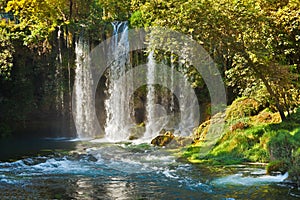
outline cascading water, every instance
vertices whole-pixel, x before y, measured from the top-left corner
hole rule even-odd
[[[63,76],[63,72],[62,53],[61,35],[62,35],[61,27],[59,27],[59,29],[57,33],[57,37],[58,45],[56,61],[57,61],[56,66],[55,75],[56,93],[56,99],[55,97],[56,103],[56,111],[59,113],[63,114],[63,112],[65,104],[64,100],[63,81],[64,77]]]
[[[94,101],[92,93],[92,89],[93,81],[91,71],[91,67],[89,61],[90,43],[81,36],[76,43],[75,54],[76,52],[76,64],[75,77],[74,88],[75,88],[73,96],[75,105],[73,105],[74,118],[75,122],[78,126],[76,126],[78,138],[84,139],[95,138],[96,134],[93,122],[95,121],[94,117],[92,114],[92,110],[94,105]]]
[[[155,125],[156,119],[155,113],[156,115],[155,106],[155,88],[154,84],[156,83],[155,80],[155,70],[156,64],[153,53],[155,52],[151,51],[148,56],[147,71],[147,88],[148,86],[147,101],[146,110],[147,118],[146,131],[144,135],[145,138],[150,138],[156,135],[157,131],[159,131]]]
[[[111,50],[113,58],[113,63],[111,63],[108,79],[107,85],[108,89],[108,98],[105,103],[105,107],[107,115],[105,131],[107,139],[111,141],[117,141],[124,140],[128,139],[129,133],[129,128],[131,127],[132,123],[130,119],[130,112],[127,108],[128,101],[126,98],[130,85],[131,80],[127,80],[126,77],[121,76],[125,75],[126,69],[130,70],[131,67],[129,63],[129,52],[128,29],[128,22],[113,22],[113,32],[114,36],[111,45]]]
[[[174,94],[173,96],[174,92],[174,75],[175,65],[173,59],[174,61],[173,54],[172,52],[171,54],[170,60],[171,62],[171,96],[172,94],[171,99],[170,110],[173,111],[174,109],[175,104],[174,101]]]
[[[181,76],[176,70],[173,56],[170,57],[171,63],[171,67],[170,67],[156,63],[154,58],[153,51],[151,51],[148,56],[147,71],[147,83],[148,89],[146,110],[147,116],[146,131],[144,137],[146,139],[155,137],[163,129],[167,130],[174,129],[176,135],[183,136],[187,136],[191,134],[194,127],[197,126],[198,121],[194,122],[197,118],[195,110],[196,106],[198,103],[190,84],[186,77],[181,72]],[[179,102],[179,108],[175,109],[175,101],[174,94]],[[160,89],[156,88],[154,86],[157,82],[161,86]],[[160,92],[156,91],[160,90]]]
[[[183,83],[183,87],[181,88],[180,89],[179,101],[181,102],[180,107],[181,118],[177,128],[176,133],[182,136],[189,136],[192,132],[192,131],[197,125],[194,120],[195,118],[194,113],[195,115],[195,111],[192,109],[195,109],[196,106],[194,105],[198,104],[197,99],[193,98],[190,98],[190,91],[185,89],[185,88],[189,88],[191,87],[190,83],[186,78]]]

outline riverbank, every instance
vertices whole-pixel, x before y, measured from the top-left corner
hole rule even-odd
[[[299,109],[287,117],[287,120],[282,122],[278,113],[270,111],[270,109],[265,109],[258,112],[254,111],[254,106],[245,105],[242,108],[241,100],[244,104],[249,103],[249,99],[243,99],[235,102],[227,108],[225,115],[225,125],[223,133],[211,150],[205,156],[198,154],[205,143],[205,137],[209,128],[209,122],[205,122],[194,131],[194,137],[195,143],[185,148],[181,156],[192,163],[205,164],[216,166],[232,165],[248,163],[264,163],[267,173],[270,174],[274,172],[289,173],[289,179],[296,183],[300,186],[300,119],[300,111]],[[248,114],[244,111],[247,110]]]

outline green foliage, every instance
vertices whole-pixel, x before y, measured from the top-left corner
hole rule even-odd
[[[6,79],[10,78],[12,66],[13,66],[13,59],[14,47],[12,43],[11,44],[11,39],[9,34],[5,28],[1,28],[0,26],[0,77],[2,77]]]
[[[296,175],[292,175],[293,178],[298,180],[297,168],[299,165],[296,151],[300,146],[300,124],[298,120],[299,111],[292,114],[287,121],[272,123],[274,121],[267,119],[256,120],[263,117],[261,116],[268,114],[269,117],[276,119],[277,116],[271,116],[274,115],[278,115],[278,113],[272,113],[265,109],[257,115],[250,117],[242,117],[227,121],[223,135],[218,141],[214,147],[204,158],[200,158],[199,152],[201,152],[202,141],[205,142],[205,138],[201,138],[196,141],[196,145],[189,147],[184,155],[186,157],[194,162],[204,162],[204,161],[216,164],[231,164],[245,162],[249,161],[254,162],[270,162],[267,168],[268,172],[274,171],[280,171],[284,172],[291,171]],[[199,137],[209,125],[208,121],[195,130]],[[247,123],[251,125],[242,129],[233,129],[232,126],[240,123]],[[244,101],[243,97],[241,100],[237,100],[237,102]]]
[[[280,130],[270,139],[269,146],[270,156],[272,160],[268,165],[267,172],[278,171],[284,172],[288,171],[291,179],[297,183],[299,189],[300,183],[300,167],[299,169],[300,163],[300,136],[300,129],[298,128],[291,132],[284,130]],[[299,127],[299,123],[298,126]]]
[[[292,178],[292,180],[296,182],[298,186],[298,190],[300,187],[300,148],[297,149],[297,150],[293,152],[292,163],[291,167],[290,165],[289,168],[289,173]]]
[[[132,27],[136,27],[140,28],[144,27],[145,23],[143,20],[142,14],[141,11],[137,11],[133,13],[130,18],[130,23]]]
[[[103,7],[103,20],[108,21],[124,21],[129,19],[130,18],[131,10],[131,1],[125,0],[99,0],[100,5]]]
[[[189,1],[173,0],[168,2],[160,1],[146,1],[142,4],[137,12],[139,16],[135,21],[136,26],[157,26],[166,27],[183,33],[189,35],[205,48],[219,65],[221,71],[227,75],[228,85],[234,88],[237,94],[247,95],[256,92],[259,87],[267,91],[260,93],[266,97],[267,102],[275,107],[279,111],[282,118],[285,119],[284,111],[292,109],[300,103],[298,102],[299,90],[297,84],[297,79],[298,75],[295,71],[299,70],[299,51],[294,51],[299,48],[299,29],[296,28],[299,23],[299,17],[297,17],[299,10],[299,3],[295,1],[279,4],[274,1],[260,1],[256,0],[240,1]],[[297,70],[290,70],[291,63]],[[280,37],[286,38],[281,42]],[[162,43],[158,39],[156,43]]]
[[[288,163],[284,160],[273,160],[275,161],[271,161],[267,166],[266,169],[268,174],[272,173],[270,172],[275,172],[279,171],[283,173],[287,171],[289,167],[289,163]]]
[[[295,112],[290,115],[289,118],[290,121],[294,121],[298,123],[300,123],[300,108],[297,108]]]
[[[24,33],[25,38],[24,39],[24,45],[30,45],[34,43],[39,43],[43,44],[43,41],[48,38],[49,33],[53,32],[57,26],[61,24],[62,21],[64,21],[64,14],[62,10],[62,7],[66,1],[50,0],[45,1],[27,0],[11,0],[7,2],[6,12],[13,12],[16,17],[18,18],[19,22],[12,27],[13,30],[16,30]]]
[[[291,158],[293,149],[297,146],[297,145],[292,135],[286,130],[278,130],[274,136],[272,138],[268,144],[268,148],[270,152],[270,157],[273,161],[274,160],[278,159],[287,160]]]

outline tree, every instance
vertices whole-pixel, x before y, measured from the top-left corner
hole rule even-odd
[[[192,36],[197,41],[205,48],[219,65],[221,71],[231,75],[237,82],[229,80],[234,87],[240,87],[239,90],[245,89],[241,84],[247,87],[252,84],[259,85],[263,84],[269,94],[269,103],[274,105],[280,113],[282,120],[286,119],[284,111],[288,111],[295,106],[293,102],[298,95],[298,88],[295,84],[295,78],[286,62],[281,62],[288,57],[285,53],[277,55],[274,50],[278,47],[271,44],[277,38],[273,35],[279,33],[282,27],[279,21],[274,22],[274,16],[280,18],[284,17],[279,13],[285,13],[281,10],[291,10],[291,8],[298,8],[295,2],[287,4],[286,2],[278,4],[274,1],[243,0],[239,1],[230,1],[224,0],[216,2],[214,1],[189,1],[173,0],[167,2],[150,0],[145,2],[138,11],[142,18],[141,22],[148,26],[166,26],[170,28]],[[299,21],[296,17],[296,10],[290,23],[294,24]],[[294,59],[298,58],[297,53],[292,55]],[[293,30],[297,30],[296,25]],[[298,43],[294,43],[296,48]],[[289,15],[290,11],[285,14]]]

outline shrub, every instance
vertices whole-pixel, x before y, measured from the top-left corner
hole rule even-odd
[[[292,113],[289,117],[289,120],[294,121],[298,123],[300,123],[300,108],[298,108],[297,107],[296,112]]]
[[[269,142],[268,146],[270,155],[270,158],[273,160],[290,160],[292,156],[292,152],[296,145],[292,135],[286,130],[279,130],[271,139]]]
[[[237,123],[233,125],[230,127],[230,131],[234,131],[239,129],[242,130],[247,128],[250,126],[246,123],[242,122],[237,122]]]
[[[289,163],[285,160],[275,160],[273,161],[268,164],[266,170],[268,175],[269,174],[272,172],[280,171],[282,173],[286,172],[288,169]]]
[[[266,109],[262,111],[257,115],[252,117],[251,120],[252,122],[256,124],[269,123],[279,123],[281,122],[281,118],[279,113],[273,113],[269,111]]]
[[[291,176],[292,180],[296,182],[298,187],[298,190],[300,190],[300,148],[298,148],[298,150],[293,153],[292,162],[292,164],[289,170],[290,178]]]

